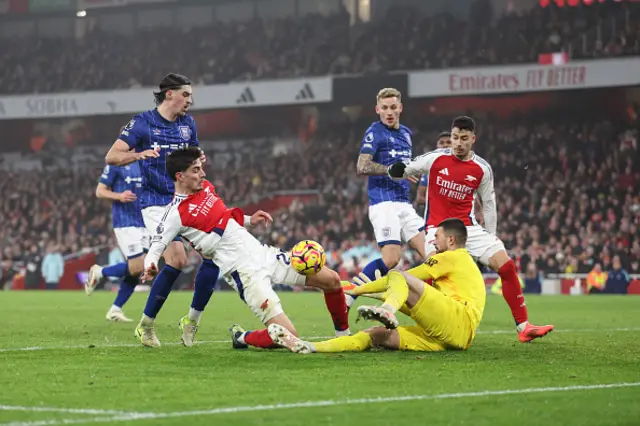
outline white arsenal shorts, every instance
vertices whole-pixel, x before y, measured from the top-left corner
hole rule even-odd
[[[489,259],[496,253],[505,249],[503,242],[497,237],[491,234],[482,227],[478,225],[467,226],[467,236],[466,249],[475,260],[487,266],[489,265]],[[431,227],[426,230],[425,245],[425,252],[427,256],[435,251],[435,234],[438,227]]]
[[[289,254],[277,248],[262,244],[247,231],[231,219],[228,224],[224,234],[219,243],[213,260],[220,268],[227,283],[237,291],[242,301],[246,303],[253,313],[264,323],[283,312],[280,300],[271,285],[282,284],[294,286],[305,285],[306,277],[297,273],[290,265]]]

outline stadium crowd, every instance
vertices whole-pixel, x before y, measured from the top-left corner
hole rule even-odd
[[[477,151],[493,165],[499,212],[499,234],[524,274],[530,264],[543,274],[567,272],[589,273],[598,262],[604,271],[609,270],[616,255],[629,273],[640,273],[640,196],[636,190],[640,182],[639,123],[613,123],[604,121],[555,119],[551,115],[536,123],[530,117],[506,121],[484,119],[479,129]],[[231,161],[225,170],[209,170],[209,177],[229,204],[238,204],[250,194],[266,194],[280,190],[316,190],[319,195],[316,202],[296,202],[275,213],[275,226],[259,235],[264,242],[287,248],[303,238],[316,239],[327,249],[329,263],[347,277],[379,254],[367,216],[366,179],[355,176],[355,165],[362,133],[366,123],[345,123],[321,127],[305,150],[266,158],[264,154],[244,157],[242,161]],[[107,251],[113,249],[109,204],[96,199],[94,193],[100,167],[96,164],[83,169],[51,169],[30,173],[0,172],[0,196],[4,200],[1,213],[4,219],[0,228],[0,243],[5,279],[15,266],[40,263],[47,253],[54,252],[67,255],[98,246]],[[430,149],[434,142],[433,121],[415,129],[414,153]],[[408,252],[405,267],[418,261]],[[447,120],[443,118],[437,125],[443,129]],[[216,154],[208,152],[213,161]]]
[[[65,39],[24,37],[4,43],[0,58],[0,92],[5,93],[43,93],[70,90],[92,90],[152,86],[169,70],[178,69],[199,84],[227,83],[231,81],[331,74],[438,68],[462,66],[537,62],[539,53],[567,51],[576,59],[640,54],[640,4],[610,2],[575,8],[534,8],[523,14],[507,14],[495,20],[489,2],[479,0],[470,13],[471,19],[452,14],[426,16],[417,10],[404,7],[391,8],[387,17],[373,22],[350,25],[347,12],[326,16],[312,14],[299,18],[263,20],[258,18],[250,22],[216,22],[215,26],[185,30],[176,27],[138,30],[133,37],[96,29],[81,38]],[[600,24],[602,31],[594,31]]]

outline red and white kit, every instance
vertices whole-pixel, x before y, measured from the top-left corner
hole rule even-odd
[[[405,176],[428,174],[427,196],[425,209],[426,231],[425,249],[427,254],[435,251],[434,241],[437,225],[442,221],[449,218],[462,219],[467,226],[468,236],[466,248],[475,259],[486,265],[494,254],[505,249],[502,241],[495,236],[497,227],[497,214],[492,170],[489,164],[482,158],[474,154],[470,160],[464,161],[458,159],[449,148],[430,152],[416,158],[408,164],[405,170]],[[475,218],[474,205],[475,196],[479,196],[483,204],[485,228],[479,225]]]
[[[162,219],[158,225],[145,261],[145,270],[152,264],[158,265],[159,260],[167,245],[173,241],[176,236],[180,236],[205,258],[211,259],[219,268],[225,280],[239,293],[240,297],[261,321],[265,322],[283,312],[280,301],[271,284],[304,285],[305,277],[299,274],[291,267],[288,253],[271,246],[263,245],[245,228],[250,225],[250,216],[245,216],[239,208],[227,208],[224,202],[216,193],[213,185],[205,179],[203,190],[191,195],[182,195],[176,194],[172,202],[167,208]]]

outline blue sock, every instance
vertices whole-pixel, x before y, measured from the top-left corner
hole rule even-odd
[[[202,312],[207,305],[213,293],[219,274],[219,268],[210,259],[204,259],[197,273],[195,280],[195,289],[191,306],[194,310]]]
[[[166,265],[159,273],[152,285],[144,311],[145,315],[151,318],[155,318],[162,307],[171,290],[174,283],[180,274],[181,271],[168,265]]]
[[[125,278],[128,274],[128,262],[123,262],[110,266],[102,268],[102,276],[106,277]]]
[[[389,272],[387,267],[381,258],[379,258],[373,261],[372,261],[365,266],[362,272],[371,280],[375,280],[375,271],[379,269],[383,277]]]
[[[137,284],[139,279],[138,277],[127,276],[121,283],[118,293],[114,302],[114,305],[120,308],[122,308],[132,295]]]

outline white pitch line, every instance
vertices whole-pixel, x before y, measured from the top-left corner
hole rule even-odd
[[[263,411],[272,411],[288,409],[325,407],[387,403],[426,400],[435,400],[468,398],[538,393],[580,391],[603,389],[611,389],[633,387],[640,387],[640,382],[632,382],[628,383],[621,383],[590,385],[580,385],[560,387],[550,387],[470,392],[421,395],[335,400],[304,401],[292,403],[284,403],[248,406],[238,406],[212,409],[163,413],[130,413],[123,415],[78,419],[49,420],[25,422],[16,422],[0,424],[0,426],[48,426],[68,424],[113,422],[126,421],[149,420],[223,414],[230,414]]]
[[[14,411],[37,412],[52,412],[69,413],[80,414],[97,415],[101,414],[124,415],[129,415],[134,413],[118,410],[84,409],[50,407],[34,406],[22,406],[0,405],[0,411]]]
[[[0,353],[7,352],[26,352],[31,351],[54,350],[79,349],[89,349],[90,343],[83,345],[53,346],[37,346],[17,348],[0,348]],[[610,328],[608,329],[566,329],[554,330],[553,333],[573,333],[596,332],[633,332],[640,331],[640,328]],[[140,343],[134,343],[128,344],[122,343],[120,344],[95,344],[92,349],[118,348],[131,347],[140,347]],[[483,335],[516,334],[515,330],[479,330],[476,334]],[[230,344],[231,340],[206,340],[204,341],[197,341],[194,343],[200,345],[207,344]],[[336,336],[310,336],[304,338],[308,340],[318,340],[334,338]],[[182,343],[176,342],[163,343],[164,346],[182,345]]]

